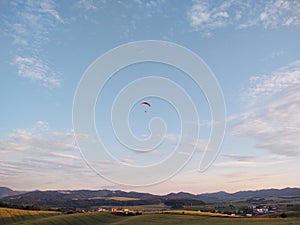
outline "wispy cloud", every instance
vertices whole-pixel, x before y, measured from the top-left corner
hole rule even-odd
[[[254,161],[255,159],[255,157],[253,156],[238,155],[236,154],[222,154],[221,156],[228,158],[233,159],[240,162],[245,162]]]
[[[159,135],[154,138],[162,139],[166,141],[169,141],[172,145],[176,145],[179,143],[184,146],[186,146],[187,149],[193,149],[197,152],[202,152],[209,151],[207,144],[207,140],[201,139],[198,138],[198,139],[188,142],[180,142],[181,139],[184,138],[181,134],[169,133],[168,134],[160,135]]]
[[[263,169],[274,165],[285,164],[293,161],[293,157],[283,155],[271,154],[267,156],[263,157],[258,157],[246,155],[230,154],[224,154],[220,155],[222,156],[228,159],[229,160],[222,161],[224,160],[215,163],[214,166],[221,167],[225,166],[228,167],[255,167]]]
[[[226,26],[227,24],[231,23],[231,19],[227,11],[227,9],[231,7],[232,6],[232,2],[231,1],[227,1],[218,6],[212,7],[211,7],[209,3],[205,2],[198,2],[194,4],[188,12],[187,15],[190,22],[190,25],[197,30],[205,31],[207,35],[210,35],[210,31],[217,28]]]
[[[262,26],[265,28],[276,28],[280,26],[291,26],[300,25],[300,2],[296,0],[277,0],[273,1],[265,1],[264,4],[258,7],[257,12],[256,11],[254,17],[245,22],[239,25],[239,28],[246,28],[252,26]]]
[[[38,121],[36,125],[29,129],[16,129],[9,134],[9,138],[5,140],[0,140],[0,151],[3,152],[10,153],[18,151],[26,151],[44,154],[48,154],[54,151],[61,152],[70,151],[77,154],[78,150],[77,146],[75,144],[75,139],[73,133],[69,132],[63,133],[60,138],[57,138],[56,132],[51,131],[45,128],[45,126],[41,127],[40,126],[41,121]]]
[[[87,11],[96,11],[98,9],[94,1],[92,0],[79,0],[77,4],[77,7],[80,8],[81,8]]]
[[[272,52],[270,57],[273,59],[282,55],[285,53],[283,50],[279,50],[281,51]]]
[[[300,25],[300,2],[296,0],[284,0],[262,1],[254,1],[250,2],[244,1],[239,1],[227,0],[225,1],[221,1],[219,4],[213,1],[195,1],[187,13],[187,16],[191,26],[196,30],[207,36],[211,35],[213,30],[224,27],[231,26],[236,29],[243,29],[254,26],[261,26],[267,29],[273,29],[282,26],[296,26]]]
[[[12,132],[10,134],[7,139],[0,140],[0,153],[6,157],[0,162],[0,170],[4,173],[10,174],[22,172],[23,173],[31,173],[35,168],[39,168],[39,172],[45,174],[52,173],[52,169],[60,168],[65,170],[61,175],[63,176],[64,172],[73,173],[71,172],[77,173],[81,171],[88,170],[75,143],[75,139],[72,132],[58,133],[51,130],[48,126],[46,122],[41,121],[37,121],[30,129],[16,129]]]
[[[250,161],[227,161],[223,162],[218,162],[214,163],[214,166],[223,167],[242,167],[242,166],[246,167],[250,167],[257,166],[257,163],[253,161],[252,162]]]
[[[52,72],[48,66],[44,61],[36,57],[29,57],[16,56],[14,60],[13,59],[13,64],[17,66],[18,70],[18,75],[25,78],[31,79],[31,80],[40,82],[46,87],[57,87],[61,85],[61,81],[58,77],[58,73],[56,72]]]
[[[56,9],[57,6],[55,2],[53,1],[49,1],[50,0],[46,1],[42,1],[40,2],[41,12],[44,13],[52,15],[56,20],[62,23],[64,23],[64,21],[61,17]]]
[[[287,88],[291,88],[295,86],[300,85],[300,60],[293,62],[286,66],[278,69],[270,74],[266,74],[257,76],[250,77],[250,87],[247,91],[247,96],[253,101],[261,100],[262,96],[264,98],[271,96],[273,96]]]
[[[259,148],[267,149],[273,153],[282,154],[290,156],[299,156],[300,154],[299,140],[300,132],[300,114],[298,113],[300,110],[300,61],[296,61],[284,67],[279,69],[268,75],[251,77],[252,84],[246,92],[250,106],[246,112],[235,118],[235,123],[231,128],[231,134],[235,136],[249,137],[255,139],[256,143],[255,146]]]
[[[78,178],[75,177],[90,177],[94,174],[88,167],[82,158],[78,148],[75,143],[75,138],[72,131],[61,132],[53,131],[45,121],[37,121],[31,128],[23,129],[16,129],[12,131],[6,139],[0,140],[0,152],[2,157],[0,161],[0,177],[4,183],[5,182],[18,186],[29,185],[35,186],[39,181],[41,186],[45,180],[40,180],[38,176],[47,176],[47,182],[50,181],[54,184],[60,181],[64,181],[66,177],[70,177],[70,180]],[[86,136],[81,138],[87,138]]]
[[[26,1],[13,1],[6,3],[7,11],[3,16],[1,21],[4,25],[4,33],[8,36],[12,38],[12,43],[15,47],[15,55],[12,60],[12,65],[16,65],[19,76],[35,81],[49,88],[58,87],[61,85],[60,72],[56,71],[51,68],[44,50],[44,45],[50,41],[50,35],[49,35],[58,24],[64,24],[64,21],[57,10],[57,5],[54,0],[38,1],[32,1],[28,0]]]
[[[69,159],[73,159],[76,160],[81,159],[80,157],[73,154],[68,154],[60,152],[51,152],[50,155],[55,156],[61,158]]]

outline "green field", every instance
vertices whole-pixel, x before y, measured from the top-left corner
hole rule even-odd
[[[96,213],[74,214],[65,215],[57,213],[41,211],[31,211],[0,208],[0,224],[7,225],[84,225],[99,225],[104,224],[127,225],[142,225],[140,224],[159,225],[167,224],[174,225],[180,224],[189,225],[194,225],[198,224],[205,225],[240,225],[238,224],[249,225],[300,225],[300,218],[288,218],[284,219],[274,218],[235,218],[217,217],[193,215],[160,214],[145,214],[137,216],[125,217],[113,215],[105,213]]]

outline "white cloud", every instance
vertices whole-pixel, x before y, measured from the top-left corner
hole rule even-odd
[[[269,74],[257,76],[250,77],[250,87],[247,91],[247,96],[253,100],[251,101],[257,101],[257,100],[261,101],[261,99],[266,97],[273,96],[287,88],[292,87],[296,85],[300,85],[300,60],[298,60]]]
[[[189,18],[191,21],[191,25],[195,27],[198,26],[200,26],[208,21],[210,17],[210,13],[207,10],[207,5],[197,4],[193,6],[189,12]]]
[[[290,155],[300,155],[299,139],[300,133],[300,117],[299,113],[300,107],[300,87],[287,91],[279,97],[273,100],[258,110],[254,111],[247,117],[243,119],[233,127],[232,134],[238,136],[253,137],[256,141],[256,147],[267,149],[275,153]]]
[[[282,55],[285,53],[284,51],[280,50],[281,51],[272,52],[271,57],[273,59]]]
[[[156,15],[157,14],[163,13],[163,10],[162,10],[166,2],[165,0],[151,0],[147,1],[135,0],[133,2],[134,4],[130,6],[126,6],[129,7],[134,7],[138,6],[138,7],[143,9],[147,17],[152,17]]]
[[[56,9],[55,10],[56,6],[56,3],[54,1],[50,0],[46,1],[42,1],[40,2],[41,12],[43,13],[47,13],[51,15],[58,21],[62,23],[64,23],[64,21],[60,16]]]
[[[38,121],[36,122],[34,127],[38,128],[47,129],[48,129],[48,123],[44,121]]]
[[[275,71],[269,75],[251,77],[252,86],[248,89],[246,93],[249,97],[248,102],[251,106],[246,113],[241,114],[239,118],[235,118],[235,123],[231,128],[231,134],[235,136],[249,137],[254,139],[256,142],[255,147],[266,149],[274,153],[292,156],[300,156],[300,140],[299,142],[300,133],[300,61],[295,61],[287,66]]]
[[[250,19],[244,23],[239,25],[240,28],[246,28],[252,26],[262,26],[265,28],[276,28],[280,26],[295,26],[300,25],[300,2],[296,0],[293,1],[289,0],[276,0],[274,1],[265,1],[264,4],[259,7],[254,17]]]
[[[42,83],[45,87],[58,87],[61,85],[61,81],[58,77],[57,73],[53,72],[51,72],[49,67],[45,64],[45,62],[37,57],[33,57],[29,58],[29,57],[16,56],[13,62],[13,64],[17,66],[18,70],[18,75],[25,78],[28,78],[34,81],[38,81]]]
[[[1,155],[0,166],[0,177],[3,183],[15,184],[17,186],[21,187],[24,185],[32,185],[32,188],[38,184],[42,187],[47,182],[51,182],[54,187],[57,182],[62,182],[65,186],[65,177],[69,177],[71,181],[74,177],[89,177],[94,174],[88,167],[82,158],[78,148],[75,143],[75,138],[73,132],[57,132],[52,130],[45,121],[37,121],[31,128],[23,129],[14,129],[7,138],[0,140],[0,151]],[[47,180],[39,178],[47,176]]]
[[[94,1],[92,0],[80,0],[78,3],[78,7],[81,8],[82,8],[87,11],[96,11],[97,9],[97,7]]]
[[[16,46],[15,56],[12,61],[12,65],[17,66],[18,75],[31,80],[36,81],[44,86],[49,88],[58,87],[61,85],[60,73],[52,69],[49,65],[49,63],[43,49],[44,45],[50,41],[50,35],[54,28],[59,24],[63,24],[64,21],[56,9],[57,6],[54,0],[36,1],[32,1],[28,0],[23,2],[17,1],[12,1],[8,6],[7,15],[4,15],[2,19],[5,26],[4,28],[5,34],[12,38],[12,43]],[[14,16],[10,17],[12,13]]]
[[[187,15],[190,22],[190,24],[194,29],[199,30],[206,30],[206,34],[209,34],[209,30],[213,30],[213,29],[226,26],[229,23],[231,23],[229,14],[226,10],[231,6],[231,3],[227,2],[219,6],[214,8],[210,8],[208,3],[199,3],[201,2],[194,4],[188,12]]]
[[[35,152],[41,154],[47,154],[55,152],[59,153],[64,152],[65,155],[67,151],[68,152],[73,153],[78,156],[78,148],[75,143],[75,138],[72,132],[59,133],[52,131],[48,126],[46,122],[41,121],[37,121],[35,125],[28,129],[16,129],[8,135],[8,139],[4,140],[0,140],[0,151],[2,152],[11,153],[23,151],[28,151],[29,154]]]
[[[187,16],[191,26],[196,30],[201,32],[204,34],[211,34],[212,30],[228,26],[231,26],[238,29],[242,29],[254,26],[261,26],[267,29],[277,28],[281,26],[296,26],[300,25],[300,2],[297,0],[284,0],[262,1],[251,1],[253,2],[225,0],[218,4],[213,1],[196,1],[187,12]]]

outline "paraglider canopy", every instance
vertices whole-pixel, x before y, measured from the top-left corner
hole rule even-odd
[[[146,105],[150,107],[151,107],[151,104],[147,102],[144,101],[139,104],[142,104]]]

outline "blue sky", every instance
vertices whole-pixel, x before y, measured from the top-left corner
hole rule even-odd
[[[249,189],[293,187],[300,186],[299,175],[300,145],[300,53],[300,2],[296,0],[246,1],[167,1],[163,0],[101,1],[86,0],[72,1],[57,1],[51,0],[29,1],[0,1],[0,50],[1,81],[0,86],[1,103],[0,150],[0,185],[22,190],[43,189],[120,189],[164,193],[182,191],[197,193],[225,190],[230,192]],[[98,134],[116,160],[96,158],[102,174],[109,177],[119,176],[141,180],[161,174],[160,170],[154,169],[151,174],[137,176],[121,169],[123,164],[133,166],[149,166],[169,157],[182,136],[180,132],[181,117],[172,104],[156,96],[142,97],[132,105],[128,119],[121,111],[115,115],[129,122],[132,132],[137,138],[144,139],[149,136],[148,122],[156,116],[164,120],[167,129],[164,135],[159,132],[152,135],[157,139],[165,138],[163,144],[147,153],[129,152],[115,137],[110,118],[111,107],[118,93],[129,83],[148,76],[157,76],[169,79],[181,86],[191,98],[199,115],[199,121],[183,121],[199,125],[200,135],[196,141],[184,143],[187,150],[195,149],[195,153],[185,167],[174,176],[158,184],[140,187],[134,187],[113,183],[96,174],[84,161],[75,140],[72,119],[72,108],[77,86],[88,67],[100,56],[119,45],[142,40],[157,40],[173,42],[193,51],[207,64],[216,77],[223,92],[227,111],[226,117],[227,127],[220,153],[209,169],[201,173],[197,169],[213,126],[208,102],[204,94],[185,73],[171,66],[158,63],[142,63],[129,66],[114,74],[98,96],[95,108],[95,122]],[[81,133],[77,135],[89,144],[95,141],[89,134]],[[152,103],[151,108],[138,104],[142,99]],[[136,88],[135,92],[138,99],[142,89]],[[148,83],[154,89],[159,83]],[[182,157],[188,156],[187,152],[181,151]],[[170,89],[168,93],[178,94]]]

